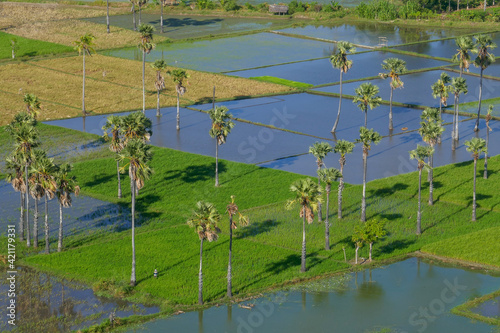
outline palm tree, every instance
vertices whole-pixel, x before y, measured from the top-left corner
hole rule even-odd
[[[465,142],[465,144],[467,147],[467,151],[472,152],[472,156],[474,160],[474,165],[473,188],[473,193],[472,214],[472,221],[476,221],[476,187],[477,161],[481,152],[486,153],[486,142],[484,139],[475,137],[470,140]]]
[[[150,146],[139,139],[130,139],[127,143],[118,156],[119,162],[127,162],[121,167],[121,171],[125,170],[128,166],[129,175],[131,184],[131,209],[132,219],[131,223],[132,229],[132,265],[130,286],[135,286],[136,282],[136,274],[135,269],[136,267],[135,245],[135,201],[136,191],[140,190],[144,185],[144,181],[150,178],[152,170],[148,164],[152,158],[152,154],[150,150]]]
[[[48,201],[54,198],[57,187],[57,183],[55,179],[56,167],[53,162],[53,159],[46,157],[44,152],[41,158],[37,158],[35,162],[31,167],[33,174],[36,175],[40,190],[43,195],[44,201],[45,215],[44,213],[45,222],[44,226],[45,232],[45,253],[50,254],[49,239],[48,209]]]
[[[158,0],[160,1],[161,11],[160,25],[161,27],[161,33],[164,33],[164,20],[163,15],[164,7],[166,4],[166,0]]]
[[[136,16],[135,3],[136,5],[137,0],[130,0],[130,1],[132,5],[131,11],[133,12],[133,21],[134,31],[137,31]]]
[[[9,156],[7,157],[5,163],[5,167],[9,172],[6,177],[6,180],[11,183],[12,187],[16,192],[20,192],[20,209],[19,232],[19,239],[24,242],[24,196],[26,192],[26,186],[24,180],[24,163],[21,154],[14,152]]]
[[[141,111],[137,111],[125,116],[120,124],[120,132],[123,136],[124,146],[129,142],[127,141],[134,139],[138,139],[144,142],[148,142],[152,134],[151,127],[152,129],[152,123],[150,119],[144,115]]]
[[[210,136],[216,139],[216,151],[215,186],[218,187],[219,185],[218,162],[218,147],[226,142],[227,137],[231,131],[234,126],[234,122],[231,120],[232,116],[229,111],[226,107],[222,106],[223,107],[216,107],[208,111],[212,124],[211,128],[209,132]]]
[[[80,55],[83,55],[83,79],[82,102],[82,113],[84,117],[87,114],[85,106],[85,84],[86,66],[85,57],[87,53],[91,57],[91,53],[95,53],[94,44],[95,37],[90,33],[86,33],[85,35],[81,36],[79,40],[73,42],[75,45],[74,49],[78,51]]]
[[[343,73],[347,73],[348,70],[352,67],[353,61],[347,59],[347,55],[353,53],[357,50],[352,43],[345,41],[338,41],[337,44],[337,52],[331,55],[330,60],[333,67],[340,70],[340,88],[339,105],[337,117],[331,132],[335,133],[339,121],[341,109],[342,95],[342,85]]]
[[[36,119],[38,115],[41,108],[40,106],[40,102],[37,96],[33,94],[28,93],[24,95],[23,100],[26,106],[26,109],[27,113]]]
[[[447,106],[447,101],[449,94],[450,90],[450,86],[449,85],[451,81],[450,77],[446,72],[442,72],[437,82],[436,82],[431,86],[433,98],[438,98],[439,96],[439,113],[441,121],[442,121],[442,106]]]
[[[486,145],[485,156],[484,169],[484,173],[483,178],[486,179],[488,178],[487,163],[488,165],[488,154],[489,136],[489,132],[492,131],[491,126],[490,128],[489,123],[492,118],[491,114],[493,110],[493,105],[489,105],[486,117],[485,116],[486,128],[487,126],[486,135]]]
[[[315,183],[312,179],[308,178],[304,179],[300,179],[292,183],[289,190],[295,193],[295,199],[289,199],[285,207],[290,210],[296,202],[300,204],[300,215],[303,219],[302,251],[301,254],[301,272],[306,272],[306,237],[305,222],[312,223],[314,218],[314,212],[317,208],[318,202],[321,197],[321,189],[319,185]]]
[[[148,0],[137,0],[137,3],[139,7],[139,26],[141,26],[141,15],[142,11],[141,11],[143,6],[147,4]],[[139,29],[140,31],[140,28]]]
[[[386,220],[376,218],[372,218],[365,223],[364,230],[365,240],[369,245],[369,262],[373,261],[372,260],[372,256],[373,244],[378,240],[384,237],[388,233],[385,229]]]
[[[38,246],[38,221],[39,215],[38,204],[40,199],[45,196],[44,188],[41,183],[40,174],[38,171],[43,160],[47,159],[46,152],[42,150],[34,149],[32,156],[32,162],[30,166],[30,177],[28,180],[30,185],[29,192],[35,201],[34,208],[33,238],[33,244],[36,249]]]
[[[231,203],[227,204],[226,210],[229,216],[229,231],[230,235],[229,244],[229,258],[228,262],[227,285],[227,296],[232,298],[232,251],[233,229],[237,228],[236,224],[233,219],[236,214],[240,215],[239,216],[238,221],[240,225],[244,226],[248,225],[249,220],[247,216],[242,215],[239,211],[238,207],[235,203],[235,197],[233,194],[231,197]]]
[[[160,111],[160,93],[165,87],[165,83],[164,78],[161,74],[161,71],[167,68],[167,62],[162,59],[158,59],[150,66],[156,71],[155,86],[155,87],[157,91],[157,111],[156,116],[161,116]]]
[[[421,186],[422,170],[424,167],[429,168],[429,166],[425,163],[425,159],[432,155],[434,151],[433,147],[427,146],[423,146],[417,145],[417,149],[410,151],[410,159],[417,159],[417,168],[419,172],[418,196],[418,200],[417,223],[417,229],[416,234],[419,235],[421,234]]]
[[[458,48],[456,54],[452,56],[452,61],[459,64],[460,72],[460,78],[462,76],[464,69],[468,72],[471,60],[469,52],[474,48],[474,44],[472,38],[469,36],[460,36],[455,39],[456,44]]]
[[[144,24],[139,24],[139,31],[141,35],[140,43],[138,44],[138,48],[142,51],[143,57],[142,79],[143,89],[143,113],[145,113],[145,64],[146,54],[149,54],[153,50],[156,45],[152,43],[153,37],[154,28],[152,25]],[[139,0],[139,4],[140,4],[142,0]]]
[[[203,279],[202,266],[203,244],[204,239],[210,242],[218,240],[218,234],[220,230],[217,225],[221,217],[214,205],[210,203],[202,201],[196,203],[196,209],[194,210],[191,218],[186,222],[190,227],[194,228],[200,240],[200,258],[198,290],[198,301],[200,305],[203,304]]]
[[[433,149],[439,138],[445,129],[441,124],[440,120],[431,119],[426,121],[421,122],[421,128],[419,129],[419,133],[422,137],[423,141],[427,143]],[[433,153],[429,157],[429,166],[430,166],[428,175],[429,187],[429,205],[433,205]]]
[[[366,221],[366,185],[367,163],[368,154],[371,147],[372,143],[377,144],[380,142],[381,138],[380,134],[372,129],[368,129],[365,127],[360,127],[360,138],[355,141],[363,144],[363,185],[362,196],[361,217],[361,221],[364,222]]]
[[[323,160],[327,155],[328,153],[333,151],[333,148],[329,143],[325,142],[315,142],[312,147],[311,145],[309,148],[309,153],[313,155],[316,159],[317,168],[318,172],[324,164]],[[322,223],[322,207],[321,202],[318,202],[318,221]],[[320,177],[318,173],[318,187],[320,184]]]
[[[452,150],[455,150],[457,143],[459,139],[458,126],[458,120],[459,96],[461,93],[466,94],[468,93],[468,89],[467,84],[465,78],[460,78],[462,77],[456,78],[456,77],[452,79],[451,86],[451,90],[454,94],[454,128],[452,134]]]
[[[109,34],[110,33],[110,29],[109,14],[109,0],[106,0],[106,6],[107,10],[106,17],[107,33]]]
[[[474,61],[474,65],[480,68],[479,98],[477,118],[476,121],[474,131],[478,132],[479,128],[479,119],[481,110],[482,94],[483,71],[490,65],[495,62],[495,56],[487,49],[493,49],[497,46],[492,40],[490,35],[481,34],[474,36],[475,42],[475,49],[471,52],[477,53],[477,56]]]
[[[359,87],[355,89],[356,95],[353,100],[354,103],[358,103],[358,107],[365,113],[365,118],[364,127],[367,127],[367,112],[369,107],[371,111],[372,110],[380,105],[382,98],[378,96],[379,90],[378,86],[374,85],[371,83],[362,83]]]
[[[101,128],[104,132],[103,136],[106,141],[109,141],[109,149],[113,152],[117,154],[122,150],[124,146],[124,142],[120,134],[123,124],[123,117],[111,115],[107,119],[105,125]],[[118,159],[116,162],[117,166],[118,190],[118,198],[122,197],[121,183]]]
[[[344,187],[344,182],[343,171],[346,161],[346,154],[351,154],[355,146],[355,144],[346,140],[338,140],[334,148],[334,152],[340,154],[339,165],[340,163],[340,171],[341,175],[339,184],[338,189],[338,219],[342,219],[342,195]]]
[[[62,251],[63,241],[63,207],[69,207],[72,205],[72,201],[71,194],[79,195],[80,189],[74,176],[70,176],[69,174],[71,171],[72,167],[69,163],[65,163],[58,167],[57,171],[55,173],[55,179],[57,186],[57,196],[59,204],[59,222],[58,243],[58,247],[57,251],[60,252]]]
[[[14,140],[15,144],[14,152],[17,154],[24,165],[24,172],[26,189],[25,193],[26,193],[25,197],[26,201],[25,205],[26,209],[26,222],[24,227],[27,229],[27,247],[31,246],[29,222],[29,181],[28,183],[29,174],[28,169],[32,161],[33,149],[37,147],[39,144],[38,138],[39,134],[35,126],[37,123],[35,119],[25,112],[21,112],[16,114],[13,121],[6,127],[6,130]]]
[[[175,87],[177,96],[177,123],[176,127],[178,131],[180,128],[180,96],[184,96],[183,95],[187,90],[185,86],[183,86],[183,81],[188,78],[189,78],[189,76],[186,71],[187,70],[182,69],[178,68],[180,69],[175,69],[171,71],[167,71],[167,74],[170,75],[174,83],[175,83]]]
[[[330,229],[329,218],[329,204],[330,200],[331,184],[339,179],[342,179],[342,174],[338,169],[332,168],[328,168],[324,169],[318,169],[318,177],[326,183],[325,189],[327,197],[326,204],[325,232],[325,250],[330,250],[329,227]]]
[[[389,126],[389,130],[393,130],[393,115],[392,111],[393,91],[398,88],[403,88],[403,83],[401,79],[400,80],[400,75],[407,72],[406,66],[406,62],[398,58],[388,58],[383,61],[382,68],[388,71],[388,73],[380,73],[379,75],[382,79],[391,78],[390,87],[391,87],[390,98]]]

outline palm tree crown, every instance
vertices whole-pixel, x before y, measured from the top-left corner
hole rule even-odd
[[[330,61],[333,67],[339,69],[341,72],[346,73],[352,67],[353,61],[346,58],[349,53],[353,54],[356,50],[355,46],[351,43],[346,41],[340,41],[336,43],[337,48],[337,52],[330,56]]]
[[[450,89],[449,83],[451,82],[451,78],[450,77],[446,72],[442,72],[439,79],[431,86],[433,98],[440,98],[440,104],[447,106],[447,100],[449,95]]]
[[[86,33],[85,35],[81,36],[79,40],[73,42],[75,45],[74,49],[78,51],[80,55],[84,54],[91,55],[91,53],[95,53],[94,44],[95,37],[94,35],[90,33]]]
[[[23,101],[26,105],[26,111],[36,119],[40,109],[41,109],[40,104],[40,102],[37,96],[33,94],[28,93],[26,94],[25,94],[23,98]]]
[[[152,124],[151,120],[147,117],[141,112],[137,111],[128,115],[124,118],[120,124],[120,130],[125,139],[125,144],[127,144],[129,140],[134,139],[138,139],[144,142],[148,142],[152,134],[151,128]]]
[[[312,223],[314,218],[314,212],[317,208],[318,204],[318,201],[321,201],[321,187],[310,178],[300,179],[292,183],[289,190],[295,194],[295,198],[288,200],[286,205],[287,209],[291,209],[293,205],[297,203],[301,205],[300,217],[305,217],[308,223]]]
[[[210,118],[212,122],[212,126],[209,132],[210,136],[216,139],[219,146],[225,143],[227,137],[231,131],[234,126],[234,122],[231,120],[232,116],[227,108],[223,106],[221,107],[217,107],[208,111]]]
[[[152,170],[147,163],[151,161],[153,155],[150,149],[151,147],[141,140],[136,138],[130,140],[118,155],[118,159],[121,163],[125,162],[121,168],[122,173],[128,166],[130,179],[135,183],[136,189],[140,190],[144,185],[144,181],[150,178],[152,174]]]
[[[452,61],[458,63],[460,68],[461,74],[464,69],[468,71],[470,64],[470,58],[469,51],[473,49],[474,45],[472,38],[469,36],[461,36],[457,38],[456,37],[457,53],[452,57]]]
[[[469,152],[472,152],[472,156],[475,160],[478,158],[480,153],[485,152],[486,152],[486,143],[485,139],[475,137],[470,140],[463,143],[467,146],[466,150]]]
[[[120,135],[121,127],[123,124],[123,117],[111,115],[107,119],[105,125],[101,128],[104,132],[103,138],[110,143],[109,148],[112,152],[118,153],[123,149],[124,143]]]
[[[151,50],[156,46],[152,43],[153,37],[154,28],[152,25],[144,24],[140,24],[139,27],[139,31],[141,35],[140,43],[138,45],[139,49],[140,49],[146,53],[149,54]]]
[[[318,168],[322,167],[324,165],[323,161],[326,156],[328,153],[333,151],[334,150],[332,146],[329,143],[325,142],[317,142],[310,146],[309,149],[309,153],[313,155],[316,158],[317,162]]]
[[[194,210],[191,218],[187,222],[188,225],[195,230],[200,240],[208,240],[209,242],[216,241],[220,232],[218,225],[217,225],[221,218],[221,217],[214,205],[211,203],[203,201],[197,201],[195,210]]]
[[[353,103],[357,103],[358,107],[365,113],[365,128],[367,124],[367,112],[369,107],[371,110],[379,106],[382,101],[381,97],[377,95],[379,92],[379,87],[370,83],[362,83],[359,87],[355,89],[356,95],[353,100]]]
[[[495,62],[495,56],[488,51],[497,47],[496,43],[494,43],[491,36],[485,34],[481,34],[474,36],[475,41],[474,46],[475,48],[471,50],[472,52],[477,54],[477,55],[474,61],[474,65],[479,68],[486,69],[490,65]]]
[[[379,76],[384,79],[387,78],[391,78],[391,84],[390,82],[391,89],[402,88],[403,84],[399,76],[407,71],[406,67],[406,63],[404,60],[397,58],[388,58],[383,61],[382,68],[388,71],[388,73],[380,73]]]

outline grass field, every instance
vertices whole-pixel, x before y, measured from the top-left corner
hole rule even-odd
[[[311,84],[284,79],[270,76],[260,76],[258,77],[252,77],[249,79],[253,79],[258,81],[275,83],[284,85],[296,88],[302,88],[306,89],[314,86]]]
[[[301,221],[297,207],[292,210],[285,210],[285,200],[292,197],[288,189],[291,182],[303,176],[226,161],[221,162],[221,188],[214,188],[214,159],[161,148],[154,148],[153,168],[156,172],[140,192],[136,208],[149,220],[137,230],[136,240],[138,284],[129,297],[138,301],[153,300],[167,307],[177,304],[196,304],[197,269],[199,245],[198,237],[185,223],[196,201],[201,199],[213,202],[220,212],[224,212],[230,195],[236,195],[238,205],[250,219],[251,225],[235,230],[233,271],[235,293],[240,296],[263,291],[270,287],[349,268],[352,264],[344,262],[343,247],[349,261],[354,257],[354,249],[350,240],[355,226],[359,225],[361,186],[347,186],[344,192],[344,220],[336,220],[336,196],[333,190],[331,200],[331,251],[324,250],[324,224],[316,222],[307,226],[308,273],[300,274]],[[470,222],[471,207],[468,201],[468,186],[472,191],[472,164],[466,163],[436,168],[436,183],[443,184],[434,206],[423,205],[422,236],[415,236],[417,206],[415,188],[418,179],[415,173],[367,183],[367,218],[378,216],[387,219],[388,236],[374,245],[375,260],[395,258],[421,249],[434,243],[486,229],[495,237],[491,230],[500,230],[500,215],[494,198],[489,198],[486,183],[498,184],[499,157],[493,157],[490,162],[491,177],[478,187],[478,222]],[[62,253],[32,256],[25,259],[27,264],[67,277],[85,281],[100,289],[107,284],[112,292],[125,292],[130,274],[130,230],[90,239],[67,239],[68,249]],[[84,193],[98,198],[129,205],[130,193],[126,174],[122,179],[124,199],[116,200],[115,165],[113,159],[96,159],[75,164],[75,172]],[[221,236],[219,240],[204,247],[205,298],[209,301],[214,301],[224,297],[228,239],[227,218],[223,218]],[[156,280],[151,277],[155,267],[160,271],[160,278]],[[359,255],[366,258],[368,248],[362,248]],[[469,240],[458,238],[451,242],[462,244]],[[452,184],[445,181],[445,177],[454,180]]]
[[[0,98],[2,102],[4,116],[0,121],[0,125],[5,125],[12,119],[13,115],[24,108],[22,98],[25,93],[35,93],[42,102],[42,111],[39,119],[44,120],[74,117],[81,114],[82,75],[82,57],[74,56],[65,58],[18,63],[0,66],[0,76],[5,79],[0,81]],[[97,114],[142,109],[142,62],[98,55],[86,58],[86,110]],[[196,71],[188,70],[189,78],[186,93],[180,101],[184,104],[192,104],[196,102],[211,101],[214,85],[217,89],[217,98],[221,99],[290,91],[292,88],[281,85]],[[156,108],[156,91],[154,87],[155,72],[147,63],[146,70],[146,108]],[[160,100],[162,106],[172,106],[176,104],[175,89],[174,84],[164,71],[166,88],[162,93]]]
[[[18,48],[16,51],[16,58],[23,57],[27,57],[45,55],[53,55],[66,52],[70,52],[74,49],[67,46],[46,42],[16,36],[2,32],[0,32],[0,59],[12,59],[11,46],[11,40],[14,39],[16,40],[16,45]]]

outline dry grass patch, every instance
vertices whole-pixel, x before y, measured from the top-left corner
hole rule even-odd
[[[39,117],[43,120],[78,116],[81,111],[82,75],[82,57],[75,56],[64,58],[5,65],[0,67],[0,89],[4,117],[0,121],[0,125],[7,124],[15,113],[24,108],[22,97],[24,93],[35,93],[43,102],[43,111]],[[98,55],[87,57],[86,109],[95,113],[108,113],[126,110],[136,110],[142,108],[142,63],[138,61],[128,60]],[[189,70],[188,91],[181,102],[189,105],[198,101],[211,100],[213,86],[216,85],[218,99],[291,91],[290,87],[240,78],[229,77],[222,75]],[[146,108],[156,108],[156,92],[154,88],[155,71],[147,63],[146,70]],[[174,106],[176,102],[174,84],[165,73],[167,88],[163,91],[160,102],[162,106]]]
[[[106,16],[106,7],[86,6],[67,5],[51,3],[28,3],[6,2],[0,2],[0,28],[4,29],[10,27],[30,23],[80,18]],[[128,6],[121,8],[110,8],[110,15],[126,14],[129,8]]]
[[[97,50],[134,46],[138,44],[140,37],[140,33],[110,25],[110,35],[106,31],[106,25],[77,20],[66,20],[62,21],[54,21],[31,23],[22,25],[8,29],[6,32],[28,38],[46,41],[64,45],[73,46],[73,42],[78,39],[85,33],[91,33],[96,37],[95,42]],[[155,42],[165,41],[166,37],[155,36]]]

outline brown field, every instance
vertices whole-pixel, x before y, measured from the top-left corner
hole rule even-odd
[[[13,115],[24,108],[22,100],[25,93],[34,93],[42,100],[42,110],[39,120],[57,119],[81,115],[82,73],[82,57],[76,56],[64,58],[5,65],[0,67],[0,98],[2,105],[0,125],[5,125],[12,119]],[[142,108],[142,62],[98,55],[86,58],[87,62],[86,99],[86,109],[96,114],[116,112],[124,110],[137,110]],[[211,100],[213,86],[216,85],[216,98],[220,99],[289,91],[291,88],[279,85],[251,80],[189,70],[188,90],[180,102],[188,105],[201,100]],[[146,64],[146,108],[156,108],[156,93],[154,86],[155,71]],[[172,106],[176,104],[174,84],[165,73],[166,88],[163,92],[160,100],[162,106]]]

